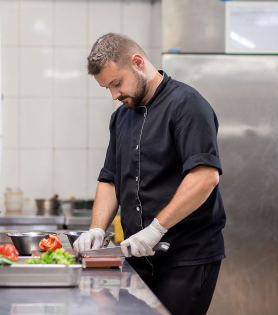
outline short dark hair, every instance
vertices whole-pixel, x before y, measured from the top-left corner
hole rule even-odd
[[[107,33],[99,38],[94,44],[90,53],[88,57],[88,63],[87,67],[89,75],[96,75],[100,73],[103,68],[107,67],[110,61],[120,64],[122,66],[131,66],[130,58],[135,54],[139,54],[144,57],[148,57],[144,51],[134,40],[127,36],[119,33]]]

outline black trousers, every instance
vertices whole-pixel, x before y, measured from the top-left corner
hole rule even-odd
[[[170,268],[164,272],[154,274],[154,276],[147,276],[139,273],[140,276],[172,315],[205,315],[208,311],[216,285],[221,263],[221,261],[217,261],[212,263],[194,266],[185,266]]]

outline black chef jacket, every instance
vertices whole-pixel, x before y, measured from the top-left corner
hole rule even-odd
[[[123,104],[112,114],[110,125],[110,140],[104,165],[100,173],[98,180],[102,182],[110,182],[115,184],[116,195],[121,208],[121,220],[125,239],[138,232],[149,225],[157,215],[172,199],[182,181],[189,171],[201,165],[206,165],[218,169],[220,176],[222,172],[217,143],[218,122],[215,113],[207,101],[193,88],[185,84],[172,79],[163,72],[163,78],[152,97],[146,105],[133,110],[127,109]],[[225,225],[225,214],[218,184],[207,200],[195,211],[170,229],[160,240],[171,243],[168,252],[156,252],[155,256],[143,257],[133,257],[126,259],[139,272],[146,274],[151,274],[155,271],[165,269],[169,267],[204,264],[225,258],[222,229]]]

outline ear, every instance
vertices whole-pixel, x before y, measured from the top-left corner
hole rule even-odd
[[[144,70],[145,64],[144,60],[142,56],[138,54],[134,54],[131,58],[131,64],[134,69],[138,71],[140,71]]]

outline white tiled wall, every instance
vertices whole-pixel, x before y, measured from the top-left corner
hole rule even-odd
[[[58,149],[61,148],[69,148],[73,149],[77,148],[81,148],[85,149],[87,146],[87,103],[86,99],[76,99],[55,99],[55,111],[54,118],[55,122],[54,137],[54,147]]]
[[[19,54],[20,61],[19,68],[19,88],[20,98],[25,97],[51,97],[53,90],[52,75],[47,75],[49,71],[51,71],[53,64],[53,47],[33,47],[23,46],[19,48],[20,53]],[[5,91],[3,90],[2,92],[5,98]],[[3,76],[2,81],[6,80]]]
[[[74,197],[79,198],[94,198],[98,174],[103,164],[109,137],[109,126],[110,116],[120,103],[112,100],[110,92],[103,88],[100,88],[94,78],[88,76],[86,70],[87,57],[95,40],[100,36],[108,32],[119,32],[129,35],[141,45],[155,66],[160,69],[160,56],[162,48],[161,1],[139,0],[0,0],[1,48],[1,85],[3,97],[2,104],[2,123],[3,127],[1,162],[0,203],[3,202],[3,193],[6,186],[22,187],[25,198],[48,198],[57,193],[62,198]]]
[[[52,108],[52,104],[51,99],[35,98],[24,98],[21,100],[20,123],[20,140],[21,148],[44,149],[52,149],[53,145],[53,133]]]

